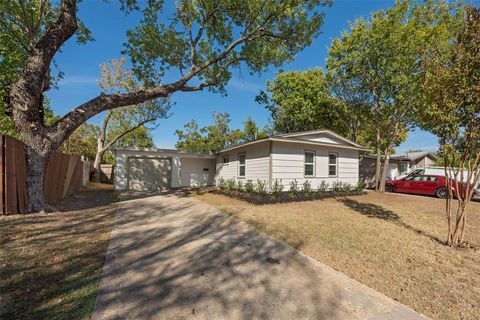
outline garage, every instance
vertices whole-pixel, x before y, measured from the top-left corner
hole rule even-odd
[[[167,158],[130,157],[128,158],[128,189],[136,191],[156,191],[167,190],[171,188],[171,159]]]
[[[178,150],[153,148],[149,149],[114,149],[115,157],[116,161],[114,179],[115,190],[148,191],[146,192],[159,191],[184,187],[203,187],[213,185],[216,163],[216,157],[208,153],[183,152]]]

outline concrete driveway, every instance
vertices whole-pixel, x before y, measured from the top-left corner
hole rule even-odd
[[[95,305],[93,319],[426,319],[416,312],[324,265],[273,239],[197,200],[173,194],[163,194],[120,202]]]

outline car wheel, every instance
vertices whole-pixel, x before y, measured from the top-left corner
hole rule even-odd
[[[390,184],[386,184],[385,187],[385,191],[388,192],[394,192],[394,189],[392,185]]]
[[[448,195],[448,192],[446,187],[441,187],[437,189],[435,193],[435,196],[442,199],[446,199]]]

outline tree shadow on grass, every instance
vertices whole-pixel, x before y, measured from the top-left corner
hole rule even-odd
[[[365,202],[361,202],[350,198],[339,198],[338,201],[342,203],[347,207],[357,212],[370,218],[375,218],[391,222],[414,232],[418,234],[426,237],[437,243],[442,244],[446,243],[437,237],[428,233],[423,230],[414,227],[404,222],[399,215],[391,210],[385,208],[379,205],[374,204]]]

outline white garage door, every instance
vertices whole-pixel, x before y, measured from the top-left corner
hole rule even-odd
[[[128,165],[128,189],[138,191],[156,191],[170,189],[171,185],[171,160],[167,158],[129,158]]]

